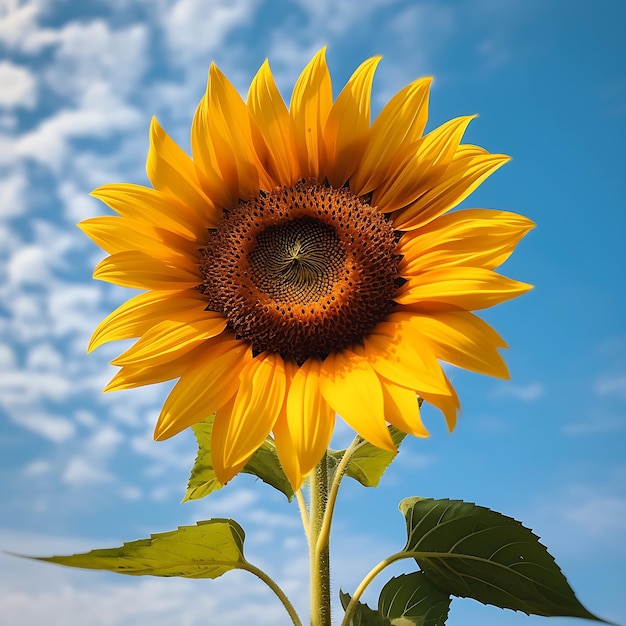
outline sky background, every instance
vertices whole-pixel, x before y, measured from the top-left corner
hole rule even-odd
[[[457,115],[480,113],[466,135],[467,141],[514,157],[462,205],[520,212],[538,223],[503,269],[506,275],[537,285],[531,293],[483,314],[507,340],[511,381],[503,382],[460,371],[452,374],[464,409],[455,433],[447,435],[441,415],[427,408],[423,413],[432,438],[408,441],[376,491],[344,480],[333,531],[333,589],[351,592],[373,564],[405,545],[404,521],[396,504],[413,495],[466,499],[520,519],[542,537],[586,608],[606,619],[626,624],[626,386],[624,150],[626,119],[626,1],[615,0],[470,0],[434,2],[401,0],[0,0],[0,549],[31,554],[63,554],[110,546],[212,517],[234,517],[245,527],[247,559],[272,573],[307,619],[307,558],[296,505],[249,476],[238,477],[221,492],[198,502],[180,504],[196,449],[191,432],[159,444],[152,441],[153,426],[169,385],[101,395],[101,390],[115,370],[107,363],[126,346],[120,343],[85,355],[88,338],[98,322],[131,292],[91,280],[91,271],[103,254],[74,226],[77,221],[107,211],[87,194],[101,184],[117,182],[147,183],[144,167],[152,114],[187,151],[194,108],[203,93],[209,64],[214,60],[243,94],[266,56],[287,101],[294,81],[313,54],[325,44],[336,94],[363,58],[383,54],[374,84],[373,114],[401,87],[421,75],[433,75],[429,129]],[[0,554],[0,623],[9,625],[98,626],[289,624],[280,604],[258,580],[238,571],[214,581],[137,578],[67,569]],[[448,623],[507,626],[547,624],[547,620],[455,599]],[[383,576],[365,597],[374,606]],[[346,427],[338,428],[337,444],[350,440]],[[555,626],[574,626],[578,620],[556,618]]]

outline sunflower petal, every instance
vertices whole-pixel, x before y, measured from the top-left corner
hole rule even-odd
[[[246,344],[229,336],[225,339],[208,342],[202,351],[199,351],[170,393],[164,404],[155,428],[154,435],[155,440],[164,440],[192,425],[201,421],[228,403],[237,391],[241,371],[251,358],[251,350]]]
[[[191,271],[180,266],[178,259],[174,262],[155,258],[143,252],[137,251],[128,251],[114,254],[102,260],[94,269],[93,278],[125,287],[140,289],[175,290],[195,287],[203,281],[198,271]]]
[[[218,167],[233,196],[244,199],[258,195],[260,189],[270,190],[275,186],[264,167],[263,163],[267,162],[268,150],[263,137],[246,105],[234,87],[215,64],[211,64],[207,89],[205,113],[210,134],[215,140],[215,149]]]
[[[418,79],[397,93],[385,106],[372,124],[368,143],[356,172],[350,179],[350,188],[357,195],[363,195],[376,189],[395,172],[398,166],[408,155],[411,148],[422,135],[427,122],[429,91],[432,81],[431,77]]]
[[[485,179],[511,159],[507,155],[489,154],[466,156],[454,160],[447,169],[444,176],[425,193],[408,206],[393,214],[393,222],[395,227],[401,230],[411,230],[420,227],[453,208],[461,202],[475,190]]]
[[[463,116],[449,121],[432,131],[415,144],[415,152],[405,163],[398,167],[394,175],[390,175],[381,186],[376,189],[372,196],[372,204],[378,207],[382,212],[391,212],[401,208],[413,202],[429,191],[438,180],[442,178],[447,179],[447,170],[455,155],[466,128],[475,116]]]
[[[296,182],[300,176],[298,163],[289,112],[277,88],[267,60],[266,60],[252,81],[248,95],[247,106],[253,118],[263,135],[268,148],[269,169],[278,185],[283,186],[290,185]]]
[[[135,296],[117,308],[101,321],[91,337],[87,351],[90,352],[105,343],[111,341],[128,339],[141,336],[149,329],[165,319],[187,318],[198,311],[206,309],[206,300],[195,290],[169,292],[157,291],[152,291]]]
[[[409,323],[412,314],[394,313],[388,317],[388,321],[379,323],[368,336],[364,338],[364,353],[375,371],[381,376],[398,385],[420,392],[425,390],[434,393],[447,393],[447,388],[444,376],[435,354],[429,344],[413,333]]]
[[[293,439],[291,435],[287,418],[287,400],[295,374],[299,368],[293,361],[285,361],[286,389],[284,402],[278,417],[275,423],[272,431],[277,452],[281,466],[291,485],[294,490],[299,489],[304,477],[300,467],[300,460]]]
[[[409,434],[419,437],[428,437],[429,435],[420,418],[420,410],[418,401],[418,397],[414,391],[397,385],[384,379],[380,379],[383,392],[385,407],[385,417],[388,422],[403,432]]]
[[[385,423],[383,394],[378,376],[366,359],[346,350],[329,355],[324,361],[320,370],[319,385],[323,397],[333,410],[340,415],[351,428],[368,441],[377,447],[391,451],[397,451]]]
[[[491,270],[506,261],[520,240],[534,225],[533,221],[514,213],[483,209],[467,209],[440,216],[419,230],[406,233],[399,242],[398,252],[403,257],[398,266],[398,272],[402,277],[416,275],[427,269],[453,265],[466,265]]]
[[[154,188],[180,200],[196,214],[204,219],[206,227],[215,227],[219,220],[221,212],[203,190],[194,163],[160,126],[157,119],[153,116],[150,129],[150,146],[147,159],[146,168],[147,175]]]
[[[471,313],[464,311],[423,314],[416,314],[410,322],[414,327],[431,345],[439,358],[457,367],[500,378],[509,379],[508,367],[496,349],[507,347],[505,342],[495,330],[485,322]]]
[[[433,394],[426,392],[420,392],[420,395],[425,401],[439,409],[444,415],[449,432],[452,432],[457,422],[457,413],[460,408],[459,399],[452,385],[446,377],[446,381],[448,388],[448,394]]]
[[[329,113],[324,132],[324,138],[327,150],[327,164],[325,168],[330,185],[340,189],[356,169],[361,159],[369,137],[371,89],[375,71],[381,57],[374,57],[361,64],[354,73],[338,97]]]
[[[98,188],[91,192],[92,196],[102,201],[123,217],[145,223],[151,228],[158,227],[194,241],[205,235],[206,231],[206,223],[188,207],[177,200],[157,190],[133,184],[119,184],[115,185],[106,185]]]
[[[181,264],[193,265],[188,259],[198,257],[197,244],[167,230],[126,218],[114,216],[93,217],[81,222],[77,225],[95,243],[109,254],[134,250],[139,250],[159,258],[171,258],[179,255]]]
[[[143,363],[148,366],[156,365],[167,362],[189,351],[197,345],[220,334],[225,328],[228,320],[222,314],[203,310],[194,317],[182,320],[164,320],[150,329],[130,348],[110,363],[119,366]]]
[[[155,365],[146,366],[145,363],[140,363],[122,367],[105,387],[103,392],[111,392],[164,382],[180,377],[182,374],[200,353],[205,345],[201,344],[190,351],[186,353],[182,354],[168,362]]]
[[[398,289],[393,299],[396,303],[409,306],[412,310],[420,311],[423,304],[435,302],[467,310],[477,310],[487,308],[516,297],[530,290],[532,286],[481,268],[454,267],[450,268],[439,268],[425,271],[417,276],[411,277]]]
[[[240,383],[230,415],[221,417],[219,412],[216,416],[212,436],[213,463],[218,480],[224,484],[235,474],[231,473],[250,457],[270,433],[280,413],[285,398],[286,382],[285,366],[281,357],[276,354],[263,354],[252,359],[241,372]]]
[[[300,175],[305,178],[310,177],[318,178],[323,174],[321,170],[325,160],[325,146],[323,133],[332,105],[332,89],[331,80],[325,58],[325,47],[312,58],[305,68],[295,84],[290,104],[290,110],[297,154],[300,167]]]
[[[298,461],[300,480],[312,470],[322,457],[329,444],[335,424],[335,413],[320,394],[319,386],[321,362],[317,359],[308,359],[295,373],[289,389],[286,406],[285,424],[293,449]],[[279,454],[282,441],[275,429],[276,443]],[[298,483],[298,475],[294,475],[292,486]]]
[[[193,159],[200,179],[206,192],[220,208],[230,208],[238,202],[238,196],[233,194],[233,189],[237,187],[237,180],[229,186],[229,181],[225,179],[219,165],[217,154],[218,149],[215,144],[219,142],[218,136],[209,125],[207,109],[207,93],[205,93],[196,110],[192,124],[191,135],[191,143]],[[231,148],[226,144],[224,155],[231,152]],[[221,166],[224,167],[223,156]]]

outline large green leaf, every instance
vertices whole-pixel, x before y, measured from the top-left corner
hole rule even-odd
[[[416,553],[415,558],[428,580],[445,593],[461,597],[471,597],[483,603],[545,616],[570,616],[602,621],[585,609],[577,599],[558,566],[534,533],[515,520],[483,507],[461,501],[414,498],[404,499],[399,506],[406,519],[408,539],[404,551]]]
[[[67,556],[39,557],[28,557],[72,567],[99,570],[104,570],[134,576],[147,575],[168,577],[207,578],[214,579],[231,570],[241,568],[247,563],[243,555],[244,531],[236,521],[229,519],[213,519],[200,522],[195,526],[180,527],[176,530],[152,535],[149,539],[143,539],[125,543],[122,547],[107,549],[97,549],[86,553]]]
[[[398,453],[384,450],[373,445],[361,438],[347,465],[345,474],[367,487],[376,487],[385,471],[394,459]],[[329,474],[331,478],[346,450],[329,450]],[[394,445],[398,446],[407,435],[394,427],[388,426]]]
[[[356,607],[349,622],[349,626],[392,626],[393,623],[368,606],[359,602]],[[340,600],[343,608],[346,609],[351,599],[350,595],[340,590]]]
[[[378,613],[384,617],[389,619],[392,626],[444,626],[448,615],[451,599],[449,595],[443,592],[431,583],[423,572],[416,572],[408,574],[403,574],[390,580],[381,591],[378,603]]]
[[[221,489],[223,485],[218,481],[213,468],[211,450],[211,438],[214,416],[210,416],[206,421],[193,425],[192,429],[198,442],[198,451],[194,465],[191,471],[186,493],[183,502],[202,498],[217,490]],[[283,493],[290,502],[293,497],[293,490],[279,462],[274,441],[269,437],[255,453],[242,471],[246,473],[254,475]]]

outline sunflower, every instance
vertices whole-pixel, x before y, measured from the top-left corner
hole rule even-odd
[[[224,484],[240,471],[264,440],[272,433],[282,466],[295,490],[327,450],[337,414],[362,437],[382,449],[395,450],[387,424],[418,437],[428,436],[420,418],[419,398],[439,407],[452,431],[460,401],[439,362],[502,378],[509,376],[498,349],[507,346],[496,331],[472,313],[525,293],[530,286],[495,273],[533,223],[514,213],[483,209],[451,210],[509,158],[460,141],[472,117],[458,117],[424,135],[431,78],[418,79],[395,95],[370,125],[370,92],[378,57],[363,62],[333,103],[330,75],[322,49],[306,66],[295,85],[288,109],[280,95],[266,60],[253,79],[246,103],[216,65],[210,67],[208,86],[192,121],[190,158],[153,119],[146,170],[152,187],[124,184],[106,185],[92,192],[119,215],[86,219],[79,227],[110,255],[97,265],[93,278],[144,291],[113,311],[96,329],[88,350],[110,340],[139,339],[111,363],[121,368],[104,390],[118,390],[178,379],[164,404],[155,428],[155,440],[166,439],[213,414],[212,455],[216,476]]]

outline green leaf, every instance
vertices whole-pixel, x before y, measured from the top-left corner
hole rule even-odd
[[[384,617],[389,619],[392,626],[443,626],[447,618],[451,601],[451,597],[433,585],[422,571],[408,574],[404,574],[390,580],[381,591],[378,603],[378,612]]]
[[[254,454],[243,470],[243,472],[254,475],[284,494],[291,503],[294,493],[290,483],[285,474],[279,461],[274,440],[268,437]]]
[[[348,462],[345,474],[367,487],[376,487],[387,468],[397,455],[397,452],[392,452],[381,449],[362,439]],[[329,475],[331,480],[336,468],[344,454],[346,450],[329,450],[328,456],[329,460]],[[407,435],[394,427],[388,426],[394,445],[398,446]]]
[[[404,551],[416,553],[415,559],[430,582],[446,594],[462,597],[471,597],[483,603],[544,616],[568,616],[602,621],[585,609],[577,599],[558,566],[534,533],[513,519],[483,507],[461,501],[414,498],[404,499],[399,506],[406,519],[408,539]]]
[[[147,575],[168,577],[207,578],[215,579],[228,571],[240,568],[247,563],[243,555],[244,531],[236,521],[229,519],[214,519],[198,522],[196,526],[185,526],[173,531],[151,535],[150,539],[143,539],[126,543],[118,548],[93,550],[87,553],[64,556],[42,557],[27,557],[71,567],[108,571],[135,576]]]
[[[206,421],[193,425],[192,429],[198,443],[198,451],[194,465],[191,471],[186,493],[183,502],[202,498],[223,487],[216,477],[212,464],[211,445],[211,439],[214,416],[210,416]],[[293,490],[279,462],[274,441],[269,437],[255,453],[242,471],[246,473],[254,475],[283,493],[290,502],[293,497]]]
[[[356,607],[349,623],[350,626],[392,626],[392,622],[382,616],[376,611],[366,605],[359,602]],[[340,590],[340,600],[343,608],[346,609],[351,599],[350,595]]]
[[[182,501],[183,503],[188,501],[202,498],[223,487],[216,477],[212,464],[211,445],[210,446],[214,417],[212,414],[206,421],[192,425],[192,429],[196,438],[198,445],[198,451],[194,465],[191,471],[185,496]]]

